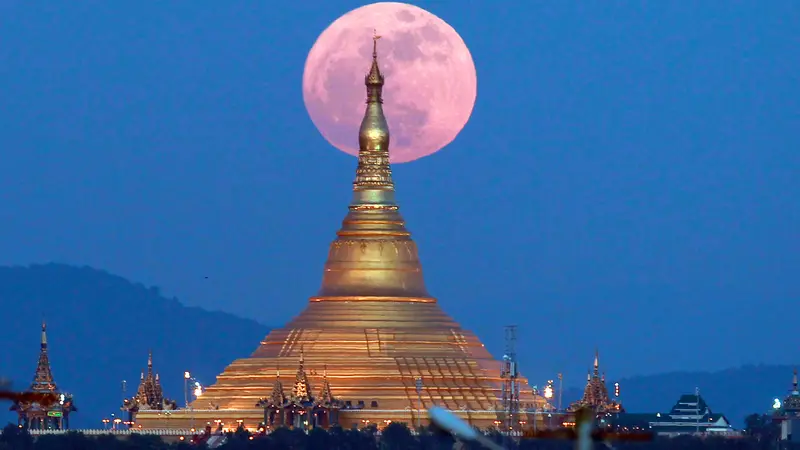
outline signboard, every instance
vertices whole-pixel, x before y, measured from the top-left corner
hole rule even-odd
[[[50,417],[62,417],[62,412],[60,411],[48,411],[47,415]]]

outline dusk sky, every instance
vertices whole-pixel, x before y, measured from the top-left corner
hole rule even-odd
[[[435,155],[393,167],[401,210],[419,247],[429,290],[464,327],[475,332],[497,357],[502,355],[503,325],[517,323],[521,371],[551,378],[563,371],[572,385],[580,383],[597,347],[608,374],[627,376],[683,369],[720,369],[745,363],[792,363],[800,360],[795,318],[800,300],[800,155],[800,1],[458,1],[414,2],[452,24],[470,48],[478,73],[478,97],[471,120],[453,143]],[[328,248],[346,212],[357,159],[332,148],[314,127],[304,107],[301,86],[305,58],[317,37],[335,18],[365,3],[352,1],[29,2],[5,0],[0,9],[0,265],[58,262],[91,266],[160,288],[187,304],[253,318],[269,326],[280,326],[301,310],[318,289]],[[393,95],[389,76],[384,96]]]

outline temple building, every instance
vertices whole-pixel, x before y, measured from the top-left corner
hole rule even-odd
[[[313,395],[313,389],[308,379],[304,366],[304,356],[301,350],[299,366],[296,373],[290,396],[284,396],[284,390],[279,370],[270,397],[260,399],[256,406],[264,409],[264,419],[261,425],[264,429],[272,429],[276,427],[285,426],[305,428],[326,427],[338,424],[338,411],[344,404],[333,397],[332,390],[327,377],[327,368],[324,369],[321,385],[317,395]]]
[[[49,360],[46,325],[43,321],[41,331],[40,353],[33,381],[28,391],[22,394],[9,409],[18,413],[18,424],[22,427],[28,429],[69,429],[69,419],[70,413],[78,411],[73,402],[72,394],[60,392],[53,377]]]
[[[306,426],[314,420],[298,420],[328,401],[325,411],[343,427],[374,425],[381,427],[393,421],[427,425],[426,409],[433,405],[445,406],[474,425],[488,428],[505,417],[501,401],[501,362],[492,357],[477,337],[444,312],[426,287],[418,251],[398,207],[389,159],[390,132],[382,109],[384,78],[379,67],[375,36],[371,65],[365,79],[367,97],[364,117],[358,135],[360,149],[349,210],[328,251],[320,288],[299,315],[282,328],[272,330],[250,357],[232,362],[188,409],[191,420],[208,423],[224,423],[226,428],[235,428],[238,422],[253,430],[261,423]],[[545,408],[545,400],[533,393],[525,378],[519,377],[521,412]],[[153,412],[138,411],[137,423],[148,428],[166,426]],[[280,382],[280,369],[297,370],[303,377],[289,388]],[[189,427],[184,414],[171,414],[171,427]],[[318,398],[311,398],[314,386],[321,391]],[[520,417],[520,422],[532,423],[530,417]],[[309,210],[309,220],[320,220]]]
[[[141,410],[165,412],[177,409],[177,403],[164,397],[158,373],[154,373],[153,366],[152,351],[148,353],[147,368],[147,372],[141,372],[140,381],[136,395],[129,399],[124,399],[121,410],[128,412],[128,422],[135,422],[137,413]]]
[[[567,411],[572,414],[579,409],[585,407],[590,408],[598,414],[598,416],[610,413],[623,413],[624,409],[618,399],[619,395],[619,385],[615,384],[615,401],[610,398],[606,384],[605,373],[600,373],[599,356],[599,351],[596,351],[593,367],[587,374],[587,382],[584,391],[583,397],[570,405]]]
[[[800,418],[800,390],[798,387],[798,370],[794,368],[791,388],[788,395],[784,398],[782,402],[778,401],[775,410],[775,416],[782,419],[793,418]]]
[[[625,413],[610,415],[604,419],[609,427],[619,432],[650,432],[659,436],[672,437],[686,434],[719,435],[717,436],[735,437],[741,435],[732,426],[729,420],[722,414],[714,413],[698,391],[694,394],[683,394],[668,413]]]

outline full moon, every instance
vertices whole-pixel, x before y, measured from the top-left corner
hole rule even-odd
[[[327,141],[340,150],[352,155],[358,155],[358,130],[365,111],[366,91],[364,79],[371,63],[374,29],[381,38],[378,42],[378,61],[386,81],[383,89],[384,109],[390,132],[390,160],[395,163],[408,162],[435,153],[453,141],[469,119],[476,99],[477,87],[476,70],[469,50],[457,32],[439,17],[416,6],[393,2],[382,2],[368,5],[352,10],[335,21],[318,37],[307,58],[303,76],[303,94],[305,105],[313,122]]]

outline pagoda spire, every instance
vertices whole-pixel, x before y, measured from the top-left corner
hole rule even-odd
[[[55,383],[53,377],[49,361],[46,328],[46,322],[43,321],[41,327],[40,353],[35,374],[34,379],[31,385],[31,390],[35,392],[56,392],[57,388]]]
[[[792,392],[794,393],[798,393],[798,370],[796,367],[793,371],[792,388]]]
[[[334,300],[377,300],[389,297],[396,301],[435,301],[428,293],[424,282],[416,244],[412,241],[395,199],[395,190],[390,163],[390,130],[382,107],[383,99],[384,76],[380,69],[377,44],[381,37],[374,31],[372,58],[370,68],[364,79],[366,90],[366,106],[358,137],[359,145],[358,161],[349,211],[330,249],[320,290],[311,301]]]
[[[276,370],[276,379],[271,393],[269,398],[269,402],[272,405],[270,406],[279,407],[286,403],[283,385],[280,378],[280,367],[278,366]]]
[[[317,401],[320,405],[330,405],[334,403],[334,399],[332,395],[331,387],[328,379],[327,372],[327,363],[324,367],[322,385]]]
[[[389,152],[390,132],[382,107],[383,100],[382,93],[384,82],[384,77],[381,73],[377,57],[377,42],[381,37],[376,32],[373,36],[373,50],[371,67],[365,78],[365,83],[367,95],[365,114],[359,130],[359,147],[358,164],[354,186],[355,194],[351,205],[378,204],[387,207],[394,206],[394,186],[389,159]]]
[[[311,391],[304,365],[304,353],[302,347],[301,348],[298,368],[297,370],[294,384],[292,388],[292,400],[299,402],[307,402],[311,400]]]

